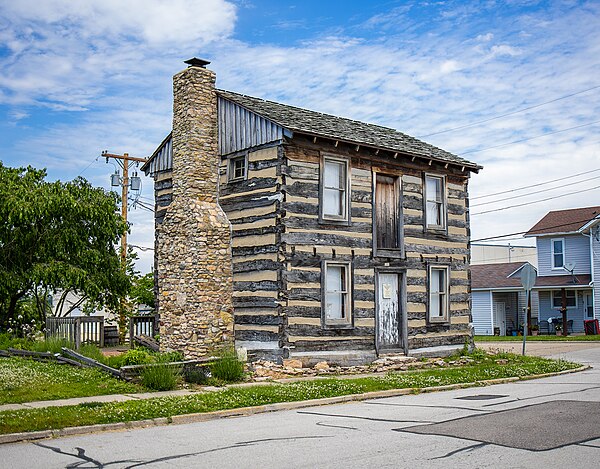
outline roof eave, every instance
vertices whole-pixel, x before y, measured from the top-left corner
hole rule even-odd
[[[291,131],[299,134],[330,140],[336,141],[369,149],[389,152],[398,155],[405,155],[411,157],[434,161],[441,164],[446,164],[456,166],[456,167],[467,168],[477,174],[484,167],[474,163],[468,162],[457,162],[420,154],[402,151],[387,147],[376,146],[350,140],[317,133],[310,132],[300,129],[296,129],[292,128]],[[286,128],[272,119],[268,119],[276,123],[284,128]]]

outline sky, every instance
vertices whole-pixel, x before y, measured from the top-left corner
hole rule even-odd
[[[170,131],[172,119],[172,76],[185,67],[183,61],[195,56],[210,60],[220,88],[323,112],[395,128],[485,167],[469,181],[472,241],[509,234],[494,243],[531,244],[519,236],[550,210],[600,205],[600,1],[537,1],[533,0],[481,1],[174,0],[0,0],[0,159],[7,166],[47,168],[48,179],[68,181],[80,176],[108,190],[115,164],[100,157],[101,151],[147,158]],[[140,197],[130,202],[131,243],[139,256],[138,269],[146,273],[152,268],[153,226],[153,180],[144,177]]]

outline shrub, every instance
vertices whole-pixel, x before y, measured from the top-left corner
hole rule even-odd
[[[234,348],[231,347],[222,349],[217,360],[210,366],[211,374],[214,378],[222,380],[226,382],[237,382],[242,380],[244,376],[244,363],[240,361]]]
[[[158,363],[145,368],[140,375],[141,381],[144,386],[155,391],[165,391],[172,390],[176,388],[181,378],[181,368],[176,366],[171,366],[166,363]]]
[[[153,363],[155,361],[152,355],[148,352],[142,349],[129,349],[125,354],[121,355],[122,366],[131,365],[136,365]]]

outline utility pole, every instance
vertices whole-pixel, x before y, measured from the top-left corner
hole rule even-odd
[[[123,169],[123,177],[121,181],[117,172],[111,178],[111,185],[116,186],[121,185],[121,202],[122,204],[121,211],[124,222],[127,223],[128,217],[128,192],[130,183],[129,172],[129,162],[145,163],[147,160],[143,158],[130,157],[128,153],[121,155],[109,153],[105,149],[101,155],[106,158],[107,164],[110,159],[114,159],[120,164]],[[119,333],[121,342],[124,342],[126,321],[125,312],[125,299],[121,298],[121,307],[119,313]],[[121,237],[121,266],[124,272],[126,272],[127,264],[127,232],[124,232]]]

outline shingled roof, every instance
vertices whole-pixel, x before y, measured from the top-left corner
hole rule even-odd
[[[216,90],[220,96],[289,130],[314,136],[334,139],[354,144],[367,146],[379,149],[419,156],[436,160],[458,164],[476,172],[483,167],[472,162],[391,128],[357,121],[261,99],[223,90]]]
[[[554,211],[552,211],[547,214],[533,227],[524,235],[525,237],[532,236],[538,236],[546,234],[571,233],[576,232],[582,228],[592,220],[600,215],[600,206],[589,207]]]

